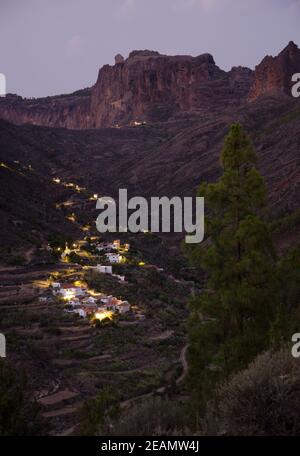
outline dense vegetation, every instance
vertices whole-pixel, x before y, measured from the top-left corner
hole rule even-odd
[[[43,433],[44,430],[42,422],[39,416],[39,408],[37,404],[33,402],[26,396],[25,389],[26,379],[23,373],[17,372],[6,360],[0,359],[0,366],[0,436],[11,435],[11,436],[30,435],[38,435]]]

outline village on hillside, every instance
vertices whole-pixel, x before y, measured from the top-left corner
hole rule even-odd
[[[77,183],[68,176],[58,177],[55,169],[49,177],[55,197],[53,204],[54,214],[51,220],[51,229],[35,243],[15,244],[6,264],[0,270],[2,285],[0,290],[1,324],[9,341],[8,349],[15,362],[29,373],[29,389],[40,407],[52,435],[70,435],[77,429],[82,405],[109,384],[119,396],[121,407],[126,410],[130,408],[145,395],[161,395],[173,388],[182,380],[186,342],[185,320],[187,299],[195,283],[177,275],[178,255],[169,255],[163,240],[149,232],[144,232],[137,236],[121,233],[114,239],[115,234],[100,234],[96,229],[95,221],[97,216],[95,207],[98,196],[94,188],[87,189],[79,179]],[[31,175],[36,172],[33,165],[19,162],[5,165],[10,172]]]
[[[104,256],[104,264],[97,264],[96,266],[88,265],[80,266],[80,270],[76,272],[71,281],[68,276],[59,281],[51,278],[47,281],[47,285],[40,289],[39,302],[46,303],[53,298],[59,299],[63,302],[65,312],[77,315],[82,318],[88,318],[92,323],[112,320],[116,317],[131,312],[133,315],[133,309],[128,301],[109,294],[96,291],[90,288],[86,282],[80,278],[82,270],[88,270],[95,275],[100,274],[106,274],[115,279],[120,283],[127,283],[125,276],[113,272],[114,264],[122,263],[126,261],[125,253],[129,252],[130,246],[128,243],[122,244],[119,239],[109,242],[97,242],[95,237],[89,242],[86,240],[77,242],[70,248],[67,244],[60,256],[62,262],[68,261],[69,255],[73,252],[80,254],[79,248],[88,245],[96,251],[101,252]],[[143,314],[137,310],[135,305],[135,311],[134,315],[135,319],[142,320],[145,318]]]

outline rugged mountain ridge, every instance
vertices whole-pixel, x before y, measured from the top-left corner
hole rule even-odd
[[[290,41],[287,47],[282,50],[277,57],[266,56],[259,65],[255,68],[254,77],[254,81],[249,94],[249,101],[253,101],[265,93],[284,93],[290,96],[292,84],[291,76],[295,73],[299,73],[300,69],[300,50],[296,44],[292,41]]]
[[[300,49],[292,42],[276,57],[267,56],[253,71],[243,67],[235,67],[227,73],[218,67],[209,53],[195,57],[187,56],[172,56],[162,55],[157,52],[144,50],[131,52],[125,61],[120,55],[116,56],[116,65],[104,65],[99,71],[98,78],[94,86],[71,94],[37,99],[24,99],[15,95],[10,95],[0,100],[0,117],[16,124],[29,124],[53,127],[63,127],[73,129],[85,129],[127,125],[133,122],[164,121],[190,113],[201,115],[219,108],[232,110],[255,100],[264,95],[279,91],[286,95],[290,93],[292,74],[300,71]]]

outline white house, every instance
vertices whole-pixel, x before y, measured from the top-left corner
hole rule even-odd
[[[59,289],[59,293],[61,294],[63,298],[67,299],[71,299],[78,296],[84,296],[86,292],[85,291],[85,290],[80,287],[76,287],[75,285],[69,284],[63,284],[61,288]]]
[[[129,305],[128,301],[124,301],[120,302],[117,306],[117,310],[118,310],[120,314],[122,314],[126,313],[130,311],[130,303]]]
[[[120,275],[116,274],[111,274],[114,275],[112,276],[116,278],[121,282],[125,282],[125,276]]]
[[[74,298],[76,295],[76,287],[70,284],[65,284],[60,288],[59,292],[62,296],[63,298],[70,299]]]
[[[116,310],[117,302],[118,302],[117,298],[114,297],[110,295],[111,296],[103,296],[100,301],[106,309],[107,310],[115,311]]]
[[[82,300],[82,304],[83,303],[87,305],[93,305],[95,304],[97,300],[94,297],[90,296]]]
[[[105,254],[107,259],[110,263],[120,263],[122,260],[122,256],[120,254],[116,253],[107,253]]]
[[[78,296],[84,296],[86,294],[86,290],[80,287],[75,287],[75,295]]]
[[[81,303],[79,299],[77,298],[73,298],[75,299],[70,300],[68,304],[73,307],[73,308],[81,305]]]
[[[52,287],[52,291],[53,295],[56,295],[60,293],[61,288],[61,284],[58,282],[53,282],[51,286]]]
[[[112,274],[112,266],[107,266],[98,264],[97,267],[97,271],[101,273],[110,274]]]
[[[81,308],[77,309],[75,309],[74,313],[77,313],[80,317],[85,318],[86,318],[87,314],[85,310]]]

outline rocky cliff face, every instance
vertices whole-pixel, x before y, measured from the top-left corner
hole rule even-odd
[[[224,109],[237,107],[254,100],[267,93],[279,92],[290,93],[292,74],[300,71],[300,49],[292,42],[276,57],[266,57],[254,72],[247,68],[235,67],[227,73],[218,67],[209,53],[195,57],[187,56],[166,56],[153,51],[133,51],[125,61],[121,55],[117,54],[114,66],[106,65],[100,69],[97,81],[92,88],[79,91],[69,95],[30,100],[15,96],[8,96],[0,101],[0,117],[16,124],[28,123],[37,125],[75,129],[84,129],[127,125],[132,122],[163,121],[191,112],[202,115],[220,108]]]
[[[291,88],[293,84],[291,80],[293,73],[300,73],[300,50],[296,44],[291,41],[288,45],[277,57],[267,56],[263,59],[261,63],[256,67],[254,75],[254,81],[249,94],[249,101],[252,101],[265,94],[278,93],[284,93],[290,96],[291,92]]]
[[[82,128],[89,128],[91,97],[91,89],[86,89],[74,93],[74,94],[36,99],[24,99],[18,96],[9,94],[4,98],[0,98],[0,117],[17,125],[24,124],[28,124],[55,127],[61,127],[73,129]]]
[[[201,55],[197,57],[185,56],[167,56],[151,51],[132,51],[126,61],[118,54],[115,65],[106,65],[100,69],[96,84],[90,89],[82,90],[70,95],[29,100],[10,95],[0,101],[0,117],[16,124],[28,123],[43,126],[72,128],[76,129],[95,128],[128,124],[135,121],[160,121],[168,119],[178,113],[189,111],[202,112],[220,105],[224,107],[238,105],[248,94],[252,79],[252,73],[250,69],[238,67],[227,73],[219,68],[210,54]]]
[[[166,120],[176,113],[190,111],[203,111],[221,103],[225,106],[238,103],[248,90],[251,79],[251,70],[239,68],[231,73],[226,73],[216,66],[213,58],[209,53],[197,57],[183,56],[167,56],[149,51],[133,51],[125,62],[112,66],[106,65],[99,72],[98,80],[92,90],[91,105],[94,127],[128,123],[135,120],[140,121],[153,120],[157,121]]]

